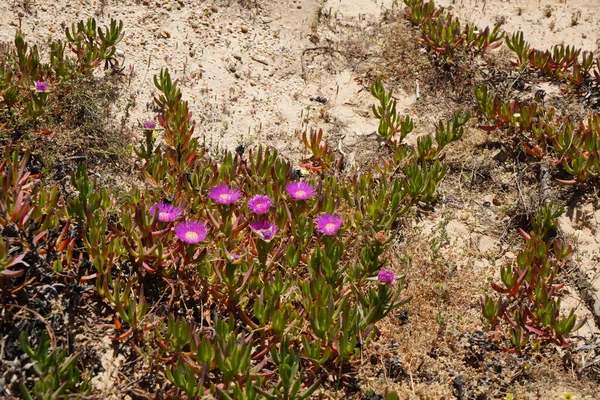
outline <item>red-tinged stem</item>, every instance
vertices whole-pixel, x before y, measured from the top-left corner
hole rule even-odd
[[[121,335],[112,337],[110,339],[113,341],[121,341],[125,340],[130,337],[133,333],[133,332],[132,328],[131,328]]]
[[[271,350],[271,346],[266,346],[265,348],[254,356],[253,355],[252,360],[256,360],[260,359],[265,355]]]
[[[241,319],[253,329],[257,329],[260,327],[250,319],[241,308],[238,308],[238,313]]]
[[[96,278],[98,274],[96,273],[93,274],[80,277],[80,281],[86,281],[91,280]]]

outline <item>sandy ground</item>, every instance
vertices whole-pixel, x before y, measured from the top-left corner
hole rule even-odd
[[[370,134],[376,129],[375,119],[362,117],[369,108],[371,99],[349,70],[328,70],[328,66],[310,62],[312,54],[326,42],[340,41],[339,26],[350,25],[366,28],[380,17],[382,10],[392,7],[393,1],[332,0],[321,2],[313,0],[278,0],[266,2],[223,1],[212,3],[195,0],[169,1],[113,1],[69,0],[38,1],[5,1],[0,4],[0,41],[10,41],[19,25],[29,40],[38,41],[61,35],[68,23],[93,16],[102,24],[113,18],[124,20],[126,35],[120,46],[125,67],[133,66],[135,71],[129,89],[134,105],[131,111],[131,123],[152,118],[153,76],[166,66],[182,81],[201,134],[212,144],[232,148],[239,144],[267,143],[288,151],[297,130],[302,128],[323,106],[309,99],[319,96],[328,99],[327,110],[344,129],[345,145],[352,145],[356,135]],[[556,43],[571,44],[592,51],[598,51],[600,2],[577,0],[564,1],[554,0],[441,0],[436,3],[448,7],[463,20],[483,26],[499,23],[508,31],[522,30],[527,40],[535,47],[546,48]],[[410,106],[415,96],[404,94],[399,96]],[[327,24],[319,20],[318,13],[327,17]]]
[[[313,62],[314,56],[326,43],[336,43],[343,39],[344,26],[352,25],[366,30],[378,21],[382,10],[393,6],[393,0],[327,0],[278,0],[263,2],[234,0],[209,2],[194,0],[168,1],[130,0],[112,1],[102,0],[10,1],[0,1],[0,41],[11,41],[18,25],[31,41],[41,41],[49,37],[61,36],[68,23],[93,16],[102,24],[114,18],[124,20],[126,35],[120,45],[123,66],[135,68],[128,94],[133,103],[130,123],[152,118],[153,77],[166,65],[183,83],[200,132],[212,144],[232,149],[239,144],[268,143],[279,149],[293,152],[295,132],[310,122],[315,122],[324,105],[310,100],[319,96],[328,99],[327,112],[336,122],[344,146],[353,146],[361,135],[368,135],[376,130],[376,121],[368,113],[372,100],[350,71]],[[561,1],[557,0],[441,0],[436,3],[448,7],[462,19],[482,26],[500,23],[506,31],[523,30],[526,38],[534,47],[544,48],[562,42],[593,51],[598,50],[600,2],[580,0]],[[414,94],[399,93],[398,97],[408,106],[414,102]],[[115,108],[116,115],[123,111]]]
[[[525,38],[534,48],[545,49],[555,44],[563,43],[567,45],[572,45],[588,51],[597,52],[599,48],[600,30],[600,2],[592,0],[437,0],[436,4],[446,7],[463,21],[474,23],[480,26],[492,26],[500,23],[505,31],[510,32],[523,31]]]
[[[18,7],[7,1],[0,4],[0,25],[7,28],[0,30],[0,41],[11,41],[20,19],[21,28],[29,40],[39,41],[51,36],[59,36],[67,24],[93,15],[101,24],[113,18],[124,20],[126,36],[119,46],[124,55],[123,66],[134,66],[135,71],[130,88],[130,98],[136,102],[131,111],[132,124],[138,120],[152,119],[153,76],[164,66],[169,67],[172,75],[182,81],[200,132],[210,143],[232,149],[239,144],[269,143],[279,149],[289,150],[290,143],[296,143],[295,134],[322,105],[309,99],[319,96],[327,98],[332,113],[338,113],[343,123],[351,125],[354,133],[375,131],[375,119],[356,121],[346,103],[356,107],[361,87],[353,83],[353,76],[346,71],[336,71],[333,75],[322,71],[322,66],[310,63],[310,51],[320,46],[311,42],[312,35],[317,34],[317,15],[322,8],[336,15],[336,23],[356,23],[358,14],[362,14],[361,23],[367,25],[367,19],[378,18],[382,6],[370,1],[332,1],[323,3],[311,0],[279,0],[259,3],[236,1],[208,3],[195,0],[174,1],[63,1],[36,1],[34,6],[28,8]],[[370,102],[369,94],[365,92],[364,97]]]

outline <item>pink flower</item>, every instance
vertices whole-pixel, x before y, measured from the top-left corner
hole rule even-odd
[[[382,269],[378,274],[378,279],[381,283],[394,285],[393,284],[395,283],[396,277],[394,273],[390,270],[388,270]]]
[[[336,235],[344,221],[340,216],[329,214],[323,214],[314,220],[316,222],[318,231],[324,235],[331,236]]]
[[[175,228],[175,236],[185,243],[188,244],[195,244],[201,242],[205,240],[207,236],[207,230],[206,225],[200,222],[196,221],[186,221],[178,224]]]
[[[286,190],[294,200],[306,200],[311,197],[315,196],[317,194],[313,186],[308,183],[304,182],[291,182],[286,185]]]
[[[248,208],[252,211],[257,214],[263,214],[268,212],[273,203],[272,199],[268,196],[264,195],[257,195],[253,197],[248,201]]]
[[[142,125],[143,129],[152,130],[156,129],[156,121],[146,120],[142,122]]]
[[[265,220],[261,221],[256,221],[251,224],[250,225],[251,230],[255,233],[264,241],[268,242],[272,240],[279,229],[278,225],[268,221]]]
[[[237,202],[241,196],[240,191],[234,188],[231,188],[225,184],[221,184],[214,187],[209,190],[209,197],[219,204],[231,204]]]
[[[40,92],[46,92],[49,88],[49,83],[44,81],[36,81],[35,84],[35,89]]]
[[[149,209],[150,214],[154,216],[158,212],[158,220],[162,222],[170,222],[174,221],[182,215],[182,211],[180,208],[170,205],[166,203],[157,203],[153,205]]]

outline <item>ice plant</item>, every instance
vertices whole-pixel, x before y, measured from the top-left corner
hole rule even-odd
[[[253,197],[248,201],[248,208],[253,212],[257,214],[264,214],[268,212],[270,207],[272,207],[273,203],[272,199],[268,196],[264,195],[257,195]]]
[[[170,222],[174,221],[182,215],[182,210],[179,208],[166,203],[156,203],[150,207],[149,211],[152,216],[158,213],[158,220],[162,222]]]
[[[331,236],[336,235],[344,221],[342,217],[336,215],[328,214],[324,214],[314,219],[317,226],[317,230],[324,235]]]
[[[286,190],[294,200],[305,200],[316,195],[316,191],[311,184],[304,182],[291,182],[286,185]]]
[[[209,190],[209,197],[218,203],[226,205],[231,204],[236,202],[240,199],[241,195],[240,191],[234,188],[230,188],[228,185],[223,184],[215,186]]]
[[[143,129],[153,130],[156,129],[156,122],[154,121],[148,120],[144,120],[142,124]]]
[[[201,242],[205,240],[207,236],[207,230],[205,224],[197,221],[189,221],[178,224],[175,228],[175,236],[185,243],[188,244],[195,244]]]
[[[259,236],[263,240],[267,242],[271,241],[274,237],[277,232],[278,232],[279,228],[276,224],[265,220],[260,221],[256,221],[251,224],[250,225],[251,230]]]
[[[48,82],[42,81],[36,81],[35,84],[35,89],[40,92],[45,92],[49,89],[49,85]]]
[[[394,284],[396,279],[396,277],[394,273],[390,270],[382,269],[378,274],[378,278],[379,282],[386,284]]]
[[[556,237],[558,218],[563,214],[563,207],[551,202],[542,207],[541,211],[532,221],[533,230],[529,232],[519,230],[525,241],[525,246],[516,258],[516,262],[500,269],[500,282],[491,281],[490,285],[499,296],[487,296],[481,298],[482,314],[493,328],[500,323],[505,326],[514,347],[506,351],[518,353],[526,347],[532,335],[536,335],[540,342],[551,342],[564,347],[569,347],[566,337],[582,327],[586,320],[575,315],[575,308],[567,316],[562,311],[560,297],[563,293],[564,283],[557,283],[557,276],[564,267],[572,250],[572,246],[564,244],[562,240]]]

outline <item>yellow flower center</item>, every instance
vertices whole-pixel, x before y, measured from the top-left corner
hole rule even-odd
[[[296,196],[299,197],[305,197],[306,193],[304,190],[299,190],[296,192]]]
[[[199,237],[197,233],[192,231],[189,231],[185,233],[185,238],[190,241],[196,241],[198,238]]]
[[[325,226],[325,230],[328,231],[332,232],[335,231],[335,224],[333,223],[327,223]]]

